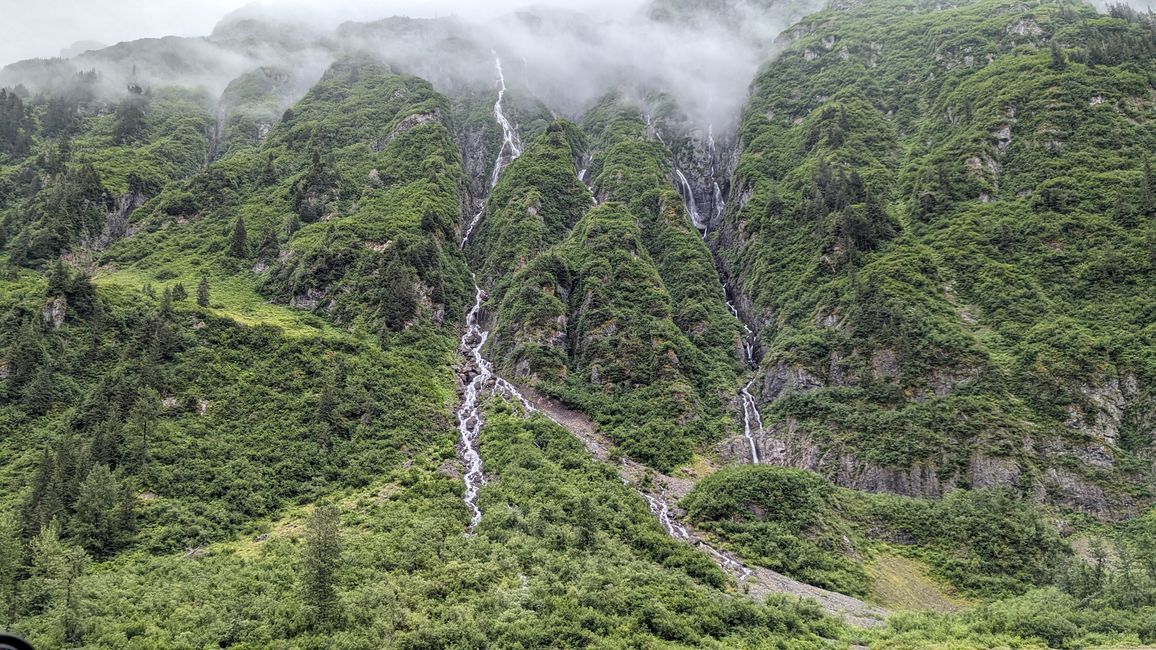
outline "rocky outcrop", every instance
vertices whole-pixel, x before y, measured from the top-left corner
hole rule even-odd
[[[59,329],[62,325],[65,319],[68,305],[67,300],[64,296],[58,296],[47,301],[42,308],[42,318],[45,324],[50,326],[54,329]]]
[[[1121,431],[1130,403],[1137,397],[1138,385],[1135,375],[1128,374],[1122,378],[1114,376],[1097,378],[1078,388],[1078,393],[1082,398],[1082,404],[1072,404],[1068,406],[1068,418],[1065,423],[1067,427],[1105,445],[1116,446],[1120,443]]]
[[[324,291],[317,289],[309,289],[304,292],[293,297],[290,301],[290,307],[308,310],[314,310],[319,306],[326,295]]]
[[[92,244],[93,248],[99,251],[107,248],[118,240],[133,234],[133,229],[129,222],[130,215],[138,208],[146,202],[147,197],[138,192],[129,192],[120,196],[117,200],[115,209],[106,214],[105,222],[101,232]]]
[[[762,397],[762,403],[771,403],[791,394],[813,390],[823,387],[824,383],[821,379],[802,367],[790,366],[781,361],[766,373],[763,380]]]

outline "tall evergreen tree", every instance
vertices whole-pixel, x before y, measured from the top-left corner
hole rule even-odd
[[[160,399],[155,390],[145,389],[136,400],[124,428],[124,436],[127,446],[129,463],[133,468],[138,470],[147,465],[150,453],[150,444],[155,435],[156,427],[156,421],[159,415],[158,410]]]
[[[42,454],[33,483],[33,489],[25,503],[23,528],[25,536],[34,537],[50,522],[64,515],[64,503],[60,477],[54,452],[46,449]]]
[[[210,290],[207,278],[208,277],[202,276],[197,288],[197,302],[198,306],[205,308],[209,306],[210,302]]]
[[[0,516],[0,628],[9,627],[15,615],[15,602],[17,579],[20,573],[23,555],[23,551],[19,533],[19,522],[10,514]]]
[[[335,623],[339,615],[339,605],[335,587],[337,571],[341,563],[342,547],[340,532],[339,512],[329,504],[317,508],[310,518],[302,551],[304,564],[303,597],[313,624],[320,627],[328,627]]]
[[[46,364],[40,368],[33,380],[29,385],[25,397],[25,405],[29,413],[36,416],[44,416],[51,410],[55,400],[55,392],[52,369]]]
[[[229,255],[236,258],[243,258],[247,257],[247,234],[243,218],[239,216],[235,222],[230,242]]]
[[[20,585],[19,601],[21,614],[29,615],[39,614],[51,610],[61,599],[64,594],[65,582],[69,570],[66,544],[61,539],[60,524],[54,519],[46,524],[30,542],[28,552],[28,563],[25,569],[27,576]]]
[[[120,528],[121,487],[118,480],[105,464],[97,464],[90,471],[80,487],[74,516],[69,525],[77,542],[96,557],[104,557],[119,548],[122,542],[122,532]]]

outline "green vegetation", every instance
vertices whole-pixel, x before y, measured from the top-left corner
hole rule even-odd
[[[681,503],[690,519],[715,534],[747,560],[819,586],[862,595],[875,592],[871,582],[882,578],[870,565],[877,561],[889,562],[897,554],[929,567],[939,585],[922,583],[940,600],[943,589],[984,601],[978,606],[955,613],[956,605],[937,612],[926,603],[911,603],[918,612],[893,616],[887,628],[871,637],[883,647],[916,648],[953,640],[961,649],[1013,643],[1045,643],[1050,647],[1076,648],[1109,643],[1151,643],[1156,637],[1151,615],[1156,611],[1156,556],[1151,545],[1155,512],[1114,529],[1089,528],[1093,542],[1087,555],[1076,554],[1071,540],[1060,539],[1052,520],[1005,489],[952,492],[935,502],[891,495],[874,495],[838,488],[809,472],[764,466],[748,466],[723,470],[702,481]]]
[[[936,467],[941,480],[962,484],[978,479],[971,464],[977,456],[1005,457],[1017,467],[1011,483],[1044,491],[1050,500],[1101,515],[1151,495],[1150,439],[1135,428],[1153,412],[1152,275],[1149,156],[1156,150],[1149,123],[1153,47],[1151,18],[1120,7],[1103,16],[1087,5],[1048,2],[1032,9],[986,0],[941,10],[938,5],[874,2],[808,16],[796,30],[801,36],[759,74],[740,132],[742,155],[735,178],[737,208],[729,213],[719,241],[740,241],[740,247],[718,249],[729,274],[754,303],[768,373],[801,367],[825,386],[809,392],[767,381],[762,393],[770,426],[796,426],[822,450],[900,471],[922,463]]]
[[[593,143],[594,190],[606,200],[595,208],[574,170],[587,141],[572,125],[556,123],[511,166],[489,200],[473,251],[483,251],[482,268],[492,288],[490,305],[497,305],[493,348],[505,373],[535,380],[540,388],[588,412],[628,455],[665,470],[690,460],[695,445],[721,436],[730,421],[723,412],[734,386],[738,325],[728,312],[716,281],[708,249],[691,226],[677,194],[666,183],[670,154],[659,144],[645,140],[639,111],[611,96],[591,114],[583,128]]]
[[[99,56],[126,69],[123,77],[56,60],[5,69],[5,80],[27,74],[29,84],[0,91],[0,624],[47,648],[277,647],[916,648],[1076,648],[1156,643],[1156,513],[1152,508],[1156,367],[1155,17],[1122,7],[978,0],[957,5],[875,0],[833,4],[792,27],[754,81],[734,147],[701,141],[678,95],[646,90],[657,80],[618,79],[573,123],[533,96],[539,61],[508,64],[503,109],[527,146],[490,187],[500,142],[490,55],[462,20],[395,20],[334,31],[436,49],[428,81],[365,54],[344,52],[302,97],[294,52],[312,39],[245,20],[212,37],[285,53],[285,68],[255,67],[210,91],[138,82],[133,57],[179,80],[215,68],[196,40],[162,39],[117,45]],[[616,446],[602,463],[566,428],[484,392],[482,523],[468,536],[454,418],[464,366],[457,347],[476,281],[485,291],[486,354],[500,374],[585,413]],[[810,604],[733,580],[700,548],[674,540],[612,465],[623,455],[670,473],[666,495],[690,490],[671,514],[744,562],[897,610],[881,629],[849,628]],[[815,471],[727,463],[715,453],[735,440],[743,328],[727,307],[716,263],[761,348],[754,392],[764,413],[763,458]],[[745,11],[799,11],[799,4],[669,0],[646,11],[667,26],[707,17],[746,42]],[[729,207],[705,242],[672,184],[678,166],[701,185],[709,166]],[[545,29],[533,11],[516,15],[521,28]],[[483,209],[465,250],[461,230]]]

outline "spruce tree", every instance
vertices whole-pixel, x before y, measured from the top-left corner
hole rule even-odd
[[[150,443],[155,434],[158,413],[159,395],[153,389],[145,389],[137,399],[124,426],[124,438],[127,446],[128,458],[131,467],[139,470],[147,464],[149,457]]]
[[[197,288],[197,302],[198,306],[205,308],[209,306],[210,302],[210,291],[207,277],[202,276]]]
[[[19,533],[19,522],[10,514],[0,516],[0,628],[8,627],[12,621],[15,614],[15,602],[17,579],[22,567],[23,551]]]
[[[46,524],[30,542],[28,552],[28,563],[25,569],[26,577],[20,585],[19,601],[21,614],[34,615],[49,611],[61,600],[64,593],[68,567],[67,548],[60,538],[60,525],[55,519]]]
[[[229,255],[236,258],[243,258],[247,257],[247,234],[243,218],[239,216],[235,222],[230,242]]]
[[[74,515],[70,527],[76,539],[84,548],[97,557],[105,557],[120,546],[120,519],[119,512],[121,493],[119,482],[106,465],[97,463],[90,471],[80,487]]]
[[[26,537],[34,537],[51,521],[64,514],[64,507],[60,477],[56,460],[56,454],[46,449],[42,454],[33,483],[33,489],[25,503],[23,529]]]
[[[335,586],[337,570],[340,566],[342,550],[338,509],[330,505],[319,506],[310,519],[302,551],[304,567],[303,596],[312,623],[319,627],[328,627],[335,623],[339,614],[338,601]]]
[[[188,293],[183,284],[178,282],[172,287],[172,300],[178,302],[185,301],[188,297]]]
[[[29,413],[35,416],[44,416],[51,410],[55,399],[55,390],[53,382],[53,374],[49,366],[42,366],[27,389],[25,397],[25,405]]]
[[[42,331],[38,321],[33,316],[25,319],[16,338],[10,347],[9,357],[10,375],[7,381],[10,394],[15,397],[14,392],[29,382],[37,375],[45,356],[44,352]]]

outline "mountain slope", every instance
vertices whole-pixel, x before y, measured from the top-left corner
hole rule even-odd
[[[1125,516],[1148,499],[1153,441],[1150,422],[1152,260],[1147,251],[1151,221],[1144,159],[1151,147],[1145,73],[1151,69],[1149,26],[1138,16],[1100,17],[1089,7],[1049,6],[1033,10],[995,2],[981,2],[944,11],[924,7],[883,30],[876,18],[892,6],[882,3],[818,14],[796,27],[797,40],[760,74],[740,135],[742,152],[732,192],[737,204],[713,241],[748,320],[758,325],[764,356],[760,401],[767,406],[768,433],[760,443],[767,459],[821,471],[847,486],[936,496],[953,485],[1014,485],[1043,499],[1100,515]]]

